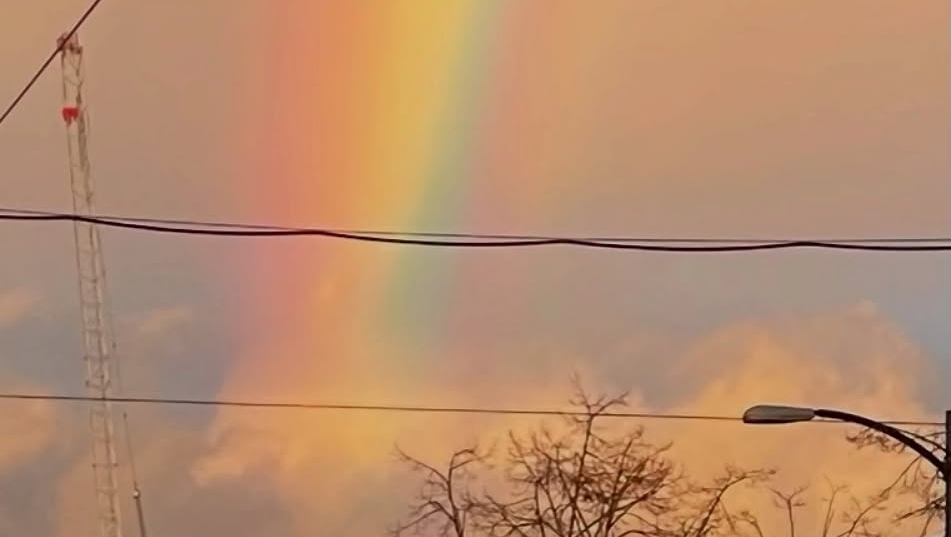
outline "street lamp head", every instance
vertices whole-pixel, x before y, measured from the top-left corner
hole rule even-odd
[[[744,423],[751,424],[783,424],[810,421],[816,417],[815,410],[810,408],[776,405],[757,405],[747,409],[744,413],[742,418]]]

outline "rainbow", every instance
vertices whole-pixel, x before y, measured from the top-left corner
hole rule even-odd
[[[535,219],[557,214],[566,197],[565,189],[590,172],[591,158],[610,161],[618,148],[596,142],[618,111],[603,103],[618,102],[623,73],[589,73],[618,51],[619,38],[630,33],[631,3],[607,3],[604,10],[589,10],[567,1],[535,3],[500,0],[414,0],[379,2],[304,1],[270,3],[258,23],[264,34],[247,53],[256,59],[248,69],[259,77],[247,156],[256,182],[247,202],[254,216],[288,223],[364,229],[469,230],[492,231],[497,219],[515,223],[528,204]],[[254,311],[243,332],[245,384],[255,387],[263,378],[294,375],[294,381],[280,384],[280,395],[291,397],[295,380],[302,395],[313,396],[315,378],[321,386],[361,381],[368,370],[425,368],[411,357],[446,350],[441,344],[453,334],[453,298],[475,268],[451,252],[303,241],[250,261],[249,275]],[[523,187],[530,180],[547,182],[545,189]],[[538,228],[515,224],[526,232]]]
[[[497,140],[499,133],[488,133],[483,125],[498,113],[499,72],[509,69],[502,55],[507,26],[521,10],[498,0],[417,1],[405,2],[323,2],[282,2],[271,5],[264,25],[267,45],[255,55],[264,63],[253,67],[262,82],[256,93],[269,95],[269,111],[252,130],[267,133],[268,144],[261,145],[261,134],[247,150],[256,177],[268,179],[247,203],[270,208],[280,221],[327,226],[386,229],[463,229],[472,220],[468,206],[484,162],[487,138]],[[447,332],[440,327],[451,318],[446,312],[455,277],[452,253],[308,242],[252,262],[251,281],[267,280],[267,297],[255,297],[257,312],[248,319],[244,334],[248,358],[242,361],[239,385],[251,385],[253,380],[291,374],[299,383],[298,390],[312,397],[315,389],[364,379],[368,369],[381,370],[398,365],[382,363],[379,356],[420,351]],[[280,396],[293,397],[295,380],[281,383]],[[416,292],[423,281],[427,292]],[[413,365],[401,360],[400,369]],[[277,273],[284,283],[274,284]]]
[[[256,217],[296,224],[369,229],[464,229],[473,220],[469,209],[487,159],[484,146],[501,138],[484,126],[496,117],[500,70],[508,69],[502,56],[504,29],[518,10],[499,0],[352,2],[306,0],[269,3],[257,25],[265,34],[248,53],[256,63],[248,68],[258,77],[243,154],[255,183],[245,191],[247,208]],[[328,241],[260,242],[245,262],[240,290],[248,307],[240,336],[241,354],[222,384],[220,396],[283,400],[375,402],[412,401],[451,396],[431,387],[423,394],[413,392],[436,373],[425,357],[434,355],[452,322],[452,293],[461,278],[452,253]],[[312,491],[302,489],[301,475],[346,481],[346,475],[329,475],[325,465],[343,464],[352,471],[390,460],[389,446],[409,425],[388,416],[328,414],[315,418],[291,412],[267,414],[220,410],[209,430],[215,452],[201,465],[203,478],[239,475],[257,464],[276,465],[275,484],[288,501],[304,504],[315,501]]]

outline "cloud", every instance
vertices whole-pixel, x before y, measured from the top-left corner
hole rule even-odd
[[[0,533],[9,535],[27,532],[41,532],[49,507],[49,486],[55,478],[56,459],[66,446],[62,432],[66,424],[62,412],[49,401],[28,401],[3,401],[0,417],[0,467],[0,477],[5,485],[0,493]],[[45,392],[44,387],[0,372],[0,376],[8,390],[16,392],[39,393]],[[42,509],[35,508],[42,504]]]
[[[21,321],[29,315],[35,312],[36,308],[40,301],[39,295],[31,290],[23,289],[11,289],[13,290],[0,291],[0,328],[11,326]]]
[[[150,532],[157,534],[207,534],[247,537],[262,535],[294,535],[290,517],[267,479],[245,480],[237,488],[228,484],[197,485],[190,472],[191,465],[208,454],[204,436],[207,419],[199,409],[138,405],[113,407],[123,516],[127,534],[137,534],[135,508],[131,495],[131,462],[122,413],[128,410],[137,476],[143,492],[145,513]],[[91,433],[87,405],[34,401],[4,403],[5,414],[0,415],[0,433],[6,438],[0,447],[0,476],[16,494],[9,497],[0,491],[0,510],[0,530],[51,537],[96,533],[96,501],[93,488]],[[124,371],[136,389],[160,389],[164,386],[155,376],[168,373],[169,366],[156,359],[180,343],[182,330],[192,318],[190,310],[178,306],[151,310],[122,319],[120,329],[122,358],[131,357],[134,361]],[[11,391],[42,392],[51,390],[4,378]],[[172,372],[177,378],[183,374],[180,368]]]
[[[864,302],[846,310],[807,317],[751,321],[725,327],[698,341],[685,355],[676,369],[689,391],[673,411],[736,415],[749,406],[761,402],[845,409],[881,419],[933,420],[935,416],[921,396],[920,383],[932,373],[929,357],[872,306]],[[856,452],[847,444],[844,436],[855,428],[813,424],[766,427],[697,422],[686,424],[665,424],[654,429],[677,440],[674,452],[696,476],[709,476],[724,464],[738,464],[750,467],[777,467],[781,472],[776,484],[789,488],[811,486],[805,497],[810,504],[801,510],[799,525],[805,530],[819,530],[823,515],[822,495],[830,493],[824,479],[849,486],[851,494],[863,499],[877,491],[908,462],[904,457],[869,451]],[[782,525],[781,513],[772,508],[768,496],[742,494],[737,500],[757,506],[767,522]]]
[[[871,304],[863,303],[846,309],[807,316],[733,322],[707,333],[667,360],[670,372],[660,389],[667,391],[672,403],[659,407],[641,394],[640,362],[630,360],[622,371],[615,362],[608,373],[592,365],[583,373],[597,386],[631,382],[633,408],[683,412],[737,414],[752,403],[773,402],[840,407],[880,417],[927,418],[928,410],[918,393],[919,380],[929,375],[929,358]],[[354,535],[381,529],[409,498],[406,482],[398,483],[392,452],[394,442],[421,456],[437,460],[474,439],[492,440],[509,428],[523,429],[537,424],[537,419],[346,413],[309,414],[222,411],[210,431],[211,452],[191,469],[197,482],[209,487],[219,482],[236,488],[262,481],[271,483],[303,531],[321,535]],[[698,477],[711,477],[728,462],[751,466],[780,466],[780,485],[813,485],[819,495],[826,478],[851,484],[856,495],[870,493],[903,463],[901,458],[872,452],[856,454],[844,440],[846,429],[819,425],[761,428],[716,422],[684,423],[651,422],[647,430],[657,440],[674,439],[676,456]],[[407,401],[406,395],[425,392],[430,399],[462,404],[548,406],[570,395],[565,377],[576,363],[598,364],[597,360],[576,361],[566,355],[553,360],[549,373],[495,366],[496,374],[470,380],[450,376],[373,379],[369,384],[385,388],[375,392],[372,401]],[[271,381],[276,392],[283,381],[276,376],[230,379],[228,394],[234,396],[241,386],[258,386]],[[761,495],[735,498],[761,508],[768,522],[772,512]],[[362,388],[351,383],[331,386],[326,393],[348,394]],[[818,510],[806,510],[804,527],[817,520]],[[319,375],[310,379],[315,388],[326,386]],[[306,385],[307,379],[298,377],[292,385]]]
[[[4,439],[0,446],[0,474],[7,470],[12,469],[39,455],[53,443],[57,434],[59,417],[49,401],[13,401],[4,403],[3,412],[0,416],[0,436]],[[41,393],[43,390],[29,383],[20,382],[13,384],[14,390],[29,393]]]
[[[136,468],[141,489],[147,528],[150,533],[165,535],[226,535],[230,537],[253,537],[261,535],[294,535],[290,520],[270,484],[261,479],[244,481],[239,488],[229,485],[196,486],[188,470],[190,465],[205,454],[201,427],[183,424],[181,419],[151,415],[134,421]],[[84,444],[76,453],[72,465],[59,477],[57,491],[58,511],[56,535],[65,537],[79,533],[94,534],[94,518],[89,515],[97,511],[92,495],[77,495],[76,490],[88,490],[91,482],[88,450]],[[120,454],[120,472],[124,494],[121,499],[128,534],[137,534],[135,508],[131,498],[131,482],[127,454],[124,449]]]
[[[171,331],[192,320],[192,313],[188,308],[181,306],[157,308],[132,318],[130,324],[135,337],[152,339],[158,337],[165,336]]]
[[[49,401],[5,401],[0,416],[0,435],[4,440],[0,445],[0,474],[7,473],[40,454],[54,442],[59,425],[60,416]],[[40,298],[39,294],[23,287],[8,290],[0,290],[0,328],[11,327],[36,313]],[[0,370],[0,376],[8,392],[40,393],[44,391],[43,387],[13,375],[8,371]]]
[[[488,355],[485,348],[461,349],[454,361],[480,365],[470,370],[456,367],[424,372],[365,371],[351,378],[328,377],[319,369],[291,367],[284,354],[249,354],[244,357],[267,368],[238,363],[222,389],[222,396],[260,398],[281,393],[281,400],[450,403],[461,406],[561,407],[570,394],[569,373],[577,369],[593,390],[629,387],[632,410],[733,414],[754,403],[769,402],[840,407],[878,417],[931,418],[932,406],[919,395],[919,385],[931,375],[932,359],[870,303],[859,303],[852,307],[806,315],[740,320],[725,324],[687,341],[674,334],[628,339],[618,345],[626,354],[623,360],[566,350],[554,342],[529,343]],[[262,534],[355,536],[378,532],[401,515],[415,484],[395,462],[394,445],[436,463],[453,450],[478,440],[485,446],[501,439],[507,430],[525,431],[544,421],[535,417],[442,415],[221,409],[210,423],[192,410],[151,408],[132,413],[137,464],[153,533],[211,532],[243,537]],[[825,478],[850,485],[858,497],[872,491],[902,463],[901,458],[872,452],[856,454],[844,440],[845,428],[805,424],[785,427],[749,427],[740,424],[646,421],[649,436],[658,442],[675,440],[674,455],[697,478],[711,477],[727,463],[780,467],[779,486],[813,485],[799,519],[804,530],[817,522]],[[38,404],[0,418],[0,432],[13,440],[0,448],[0,474],[34,459],[34,468],[52,468],[50,475],[29,482],[56,489],[58,536],[75,532],[79,524],[94,524],[92,496],[75,492],[90,488],[88,430],[80,407],[69,420]],[[176,336],[176,328],[188,315],[165,313],[140,317],[151,346]],[[728,501],[756,509],[767,524],[782,524],[765,495],[740,492]],[[0,520],[14,528],[37,527],[25,511]],[[657,368],[657,349],[666,349],[664,375],[644,374]],[[134,522],[131,500],[124,497],[127,522]],[[128,484],[128,465],[123,447],[123,481]],[[504,355],[525,357],[517,362],[497,358]]]
[[[121,321],[119,331],[120,360],[122,361],[123,389],[128,393],[142,393],[159,389],[164,383],[166,377],[177,378],[181,384],[181,371],[175,369],[171,362],[178,360],[185,364],[188,364],[189,349],[183,335],[195,318],[192,310],[182,305],[155,308],[124,317]],[[153,409],[139,409],[140,412],[151,412]]]
[[[350,346],[363,365],[343,375],[321,368],[319,361],[294,362],[290,357],[329,343],[327,339],[251,347],[223,384],[222,397],[322,401],[544,407],[562,406],[570,393],[569,372],[579,370],[592,390],[631,388],[631,409],[697,413],[738,414],[748,405],[763,402],[839,407],[882,418],[933,419],[934,403],[924,398],[922,388],[933,374],[934,361],[871,302],[859,302],[850,307],[816,313],[735,320],[688,339],[681,334],[624,332],[623,339],[595,350],[564,347],[557,338],[497,346],[470,345],[455,349],[452,364],[426,368],[374,366],[364,347]],[[506,430],[528,430],[543,421],[533,417],[476,416],[222,409],[211,421],[192,411],[137,407],[133,415],[138,468],[155,531],[182,533],[201,531],[244,537],[265,533],[349,536],[377,532],[401,515],[415,485],[394,461],[395,444],[427,460],[440,461],[452,450],[478,440],[485,446],[502,438]],[[849,484],[857,497],[872,492],[903,463],[901,458],[873,452],[855,453],[843,438],[847,428],[812,425],[753,427],[738,424],[647,422],[649,436],[658,441],[675,440],[674,454],[697,479],[711,477],[727,463],[780,467],[779,486],[812,485],[800,518],[804,530],[819,522],[824,479]],[[69,418],[46,403],[21,404],[0,418],[0,433],[10,440],[0,447],[0,474],[11,480],[55,489],[60,536],[74,531],[80,523],[94,524],[92,498],[78,493],[90,486],[88,430],[82,408]],[[162,308],[131,318],[125,348],[140,349],[145,356],[176,341],[192,316],[185,308]],[[768,524],[782,524],[766,496],[741,493],[729,502],[753,506]],[[35,528],[40,516],[27,509],[0,515],[0,527]],[[392,363],[411,364],[400,348],[390,348],[387,356]],[[131,502],[125,497],[127,519],[133,522]],[[10,473],[26,467],[34,469],[22,475]],[[40,467],[50,470],[37,478]],[[22,390],[42,391],[33,385]]]

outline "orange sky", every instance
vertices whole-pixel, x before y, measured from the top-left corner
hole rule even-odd
[[[235,3],[195,2],[107,4],[86,29],[94,132],[93,159],[103,210],[126,214],[387,229],[631,235],[946,235],[950,223],[947,4],[938,1],[716,2],[682,6],[658,1],[540,2],[406,0],[379,5],[313,0]],[[228,241],[108,233],[108,260],[131,392],[206,397],[416,404],[556,406],[566,399],[568,371],[579,368],[598,389],[631,390],[635,408],[734,414],[762,400],[840,406],[881,416],[931,417],[949,402],[940,382],[946,373],[951,292],[946,256],[868,256],[806,252],[699,258],[570,250],[452,252],[345,244],[320,240]],[[436,459],[455,446],[537,422],[414,416],[135,409],[138,452],[155,534],[364,536],[399,515],[410,485],[391,463],[394,442]],[[37,385],[74,393],[82,388],[77,336],[68,228],[0,228],[0,240],[24,256],[0,269],[0,343],[4,388]],[[0,528],[63,536],[90,521],[84,424],[76,409],[40,405],[31,410],[36,433],[23,435],[23,420],[0,421],[21,440],[0,451],[0,478],[25,487],[19,497],[57,503],[57,520],[27,509],[0,510]],[[730,460],[781,465],[783,484],[820,484],[826,475],[869,491],[867,466],[890,467],[895,459],[849,452],[840,434],[806,426],[772,430],[650,423],[652,435],[677,441],[677,456],[700,476]],[[67,199],[57,80],[50,76],[0,130],[1,187],[10,206],[62,208]],[[0,8],[0,97],[10,94],[84,2],[62,1]]]

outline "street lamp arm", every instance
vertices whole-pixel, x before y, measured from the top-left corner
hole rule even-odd
[[[949,470],[944,463],[931,451],[895,427],[858,415],[842,411],[827,409],[816,409],[814,413],[817,417],[853,423],[881,433],[899,442],[914,451],[934,466],[947,481]]]

